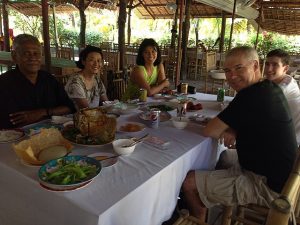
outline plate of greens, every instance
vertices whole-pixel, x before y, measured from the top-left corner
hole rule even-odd
[[[74,155],[70,156],[67,156],[52,160],[43,165],[39,170],[38,175],[41,186],[47,189],[57,191],[66,191],[75,190],[79,188],[84,186],[89,183],[100,173],[101,169],[101,163],[94,158],[89,157],[85,156]]]

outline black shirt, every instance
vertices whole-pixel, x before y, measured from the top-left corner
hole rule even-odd
[[[280,87],[271,81],[266,80],[255,84],[240,91],[226,109],[217,116],[237,132],[236,142],[236,146],[240,164],[242,168],[249,170],[257,174],[262,175],[267,177],[268,186],[275,191],[280,192],[291,171],[296,155],[297,144],[293,122],[286,99]]]
[[[21,111],[31,110],[44,108],[45,109],[52,108],[50,107],[66,106],[69,108],[71,113],[76,112],[72,101],[70,100],[63,87],[52,75],[45,71],[39,71],[36,84],[32,84],[16,67],[16,69],[8,71],[0,76],[0,102],[1,106],[0,115],[0,128],[11,128],[15,126],[9,121],[9,114]]]

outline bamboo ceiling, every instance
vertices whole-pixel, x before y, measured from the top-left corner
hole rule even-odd
[[[276,32],[288,35],[300,35],[300,0],[257,0],[255,4],[251,6],[259,11],[261,6],[261,16],[255,20],[264,30]],[[133,0],[134,13],[140,18],[149,19],[169,19],[174,18],[174,11],[170,10],[167,6],[168,3],[174,3],[176,0]],[[40,0],[9,0],[8,6],[26,15],[41,15],[41,7]],[[210,18],[221,17],[221,9],[215,8],[198,2],[196,0],[192,1],[191,14],[191,18]],[[77,10],[75,6],[69,3],[73,2],[78,5],[78,0],[52,0],[56,2],[56,13],[64,12],[68,13]],[[101,8],[116,9],[110,2],[110,0],[85,0],[86,4],[89,4],[90,7]],[[226,16],[231,17],[230,12]]]

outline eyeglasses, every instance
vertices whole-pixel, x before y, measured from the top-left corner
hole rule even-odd
[[[247,67],[252,63],[256,61],[254,60],[250,60],[248,63],[244,64],[238,64],[231,68],[232,69],[228,68],[223,68],[223,69],[225,73],[238,72],[242,71],[242,70]]]

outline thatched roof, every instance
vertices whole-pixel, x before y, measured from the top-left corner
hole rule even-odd
[[[264,30],[276,32],[288,35],[300,35],[300,0],[257,0],[255,4],[244,8],[240,7],[237,12],[238,16],[250,19],[254,19]],[[175,0],[134,0],[133,6],[134,8],[134,12],[141,18],[147,19],[174,18],[174,12],[167,6],[171,3],[175,3]],[[234,0],[193,0],[191,10],[191,18],[210,18],[221,17],[221,10],[227,11],[227,16],[230,18]],[[41,15],[41,7],[40,0],[9,0],[8,6],[26,15]],[[76,7],[71,2],[78,6],[78,0],[51,0],[56,2],[56,13],[77,11]],[[98,8],[106,8],[115,10],[116,6],[111,4],[111,0],[85,0],[85,3],[91,7]],[[246,2],[250,0],[236,0],[239,2]],[[259,11],[261,11],[261,16],[259,16]],[[48,12],[52,12],[50,8]]]
[[[276,32],[288,35],[300,35],[300,0],[258,0],[250,6],[244,7],[238,5],[237,15],[243,17],[250,19],[254,19],[264,30]],[[202,18],[221,17],[221,10],[227,11],[227,16],[230,18],[233,7],[234,0],[195,0],[192,2],[191,13],[191,18]],[[166,18],[173,18],[174,12],[170,11],[167,6],[169,2],[174,2],[174,0],[135,0],[134,5],[136,14],[141,18],[153,19]],[[237,0],[239,4],[242,2],[247,2],[250,0]],[[262,7],[261,12],[261,16],[259,16],[260,7]]]
[[[300,0],[271,0],[269,1],[263,1],[261,5],[262,7],[262,11],[261,18],[256,20],[263,29],[280,33],[288,35],[300,35]]]
[[[41,0],[9,0],[8,5],[8,7],[17,11],[25,15],[34,16],[40,16],[42,15]],[[52,12],[51,6],[55,5],[55,9],[56,13],[70,13],[79,10],[74,6],[77,5],[78,7],[78,0],[52,0],[54,1],[49,1],[49,13],[53,13]],[[118,8],[109,2],[106,0],[92,0],[94,1],[85,0],[85,4],[91,7],[95,8],[116,10]]]

